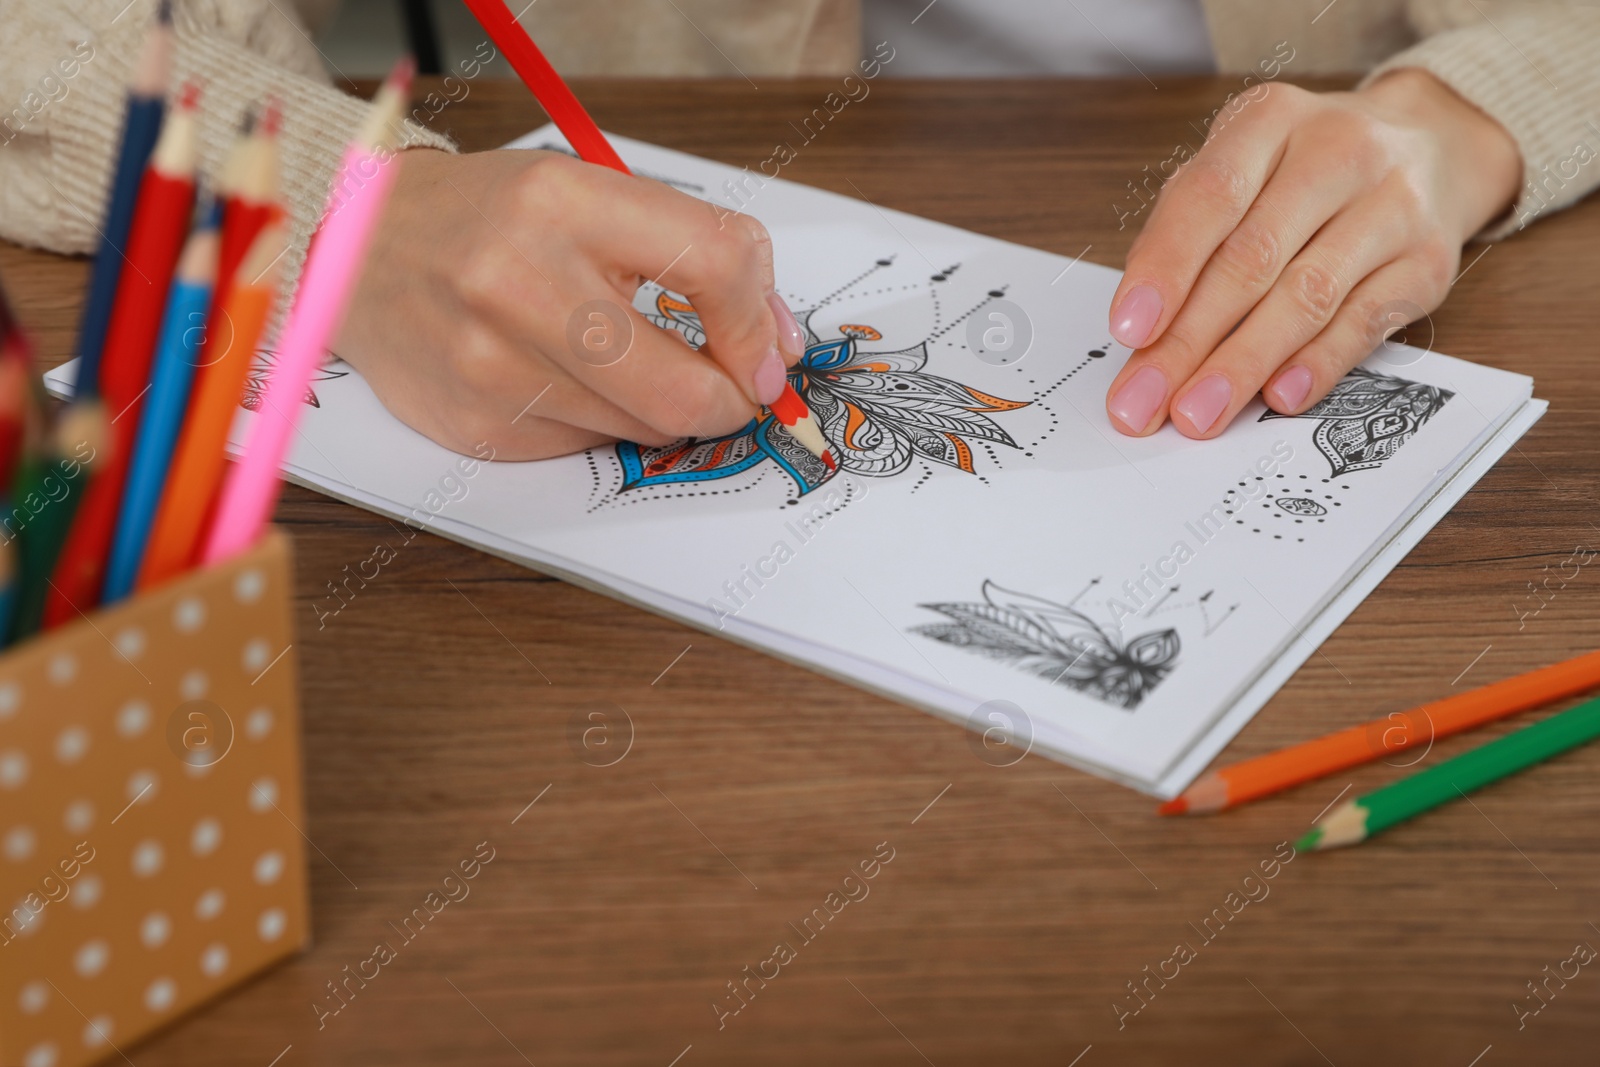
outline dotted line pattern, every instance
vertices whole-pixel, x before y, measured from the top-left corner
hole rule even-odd
[[[1024,455],[1032,458],[1033,452],[1025,449],[1035,448],[1046,440],[1048,436],[1058,431],[1060,421],[1058,410],[1046,400],[1073,377],[1094,361],[1105,358],[1109,342],[1106,346],[1090,350],[1078,364],[1069,370],[1054,383],[1043,390],[1034,392],[1033,403],[1050,416],[1050,425],[1037,437],[1025,445]],[[1015,369],[1019,374],[1026,373],[1025,369],[1019,364]],[[1031,378],[1026,381],[1031,386],[1037,386],[1037,380]]]
[[[1325,524],[1329,513],[1319,516],[1313,514],[1297,515],[1286,511],[1277,505],[1276,500],[1304,500],[1316,504],[1314,488],[1310,493],[1296,492],[1284,492],[1282,486],[1277,493],[1268,492],[1258,506],[1268,512],[1270,520],[1292,519],[1292,525],[1303,525],[1312,518],[1318,524]],[[1330,493],[1323,493],[1322,499],[1329,502],[1332,508],[1342,507],[1342,503]],[[1250,525],[1251,533],[1263,534],[1263,528]],[[1279,533],[1272,533],[1273,540],[1284,540],[1286,535]],[[1245,518],[1235,518],[1235,525],[1247,525]],[[1285,474],[1277,474],[1274,480],[1289,481]],[[1333,486],[1332,479],[1322,478],[1321,483],[1328,486]],[[1338,490],[1348,491],[1350,487],[1346,484],[1338,484]],[[1309,477],[1301,473],[1296,480],[1310,481]],[[1304,543],[1305,537],[1295,537],[1296,543]],[[1263,475],[1253,479],[1258,482],[1266,481]],[[1247,482],[1238,482],[1239,487],[1245,487]],[[1225,513],[1231,515],[1235,513],[1232,508]]]
[[[891,256],[887,258],[877,260],[875,264],[859,275],[825,297],[815,305],[813,310],[822,308],[876,272],[891,265],[895,257]]]
[[[939,340],[950,331],[968,319],[992,300],[1005,296],[1005,288],[989,290],[984,299],[940,329],[929,335],[928,341],[931,342]],[[939,275],[932,280],[939,281]],[[937,307],[937,297],[935,297],[936,309]]]

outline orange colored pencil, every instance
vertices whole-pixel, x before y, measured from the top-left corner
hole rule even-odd
[[[81,491],[84,496],[60,553],[44,609],[43,626],[48,629],[72,620],[100,603],[102,585],[160,326],[179,253],[188,233],[195,192],[195,175],[198,157],[199,86],[192,81],[184,85],[177,106],[168,114],[140,185],[126,248],[127,269],[121,271],[103,348],[96,386],[105,403],[110,424],[110,450]]]
[[[158,507],[137,581],[137,589],[149,589],[195,565],[204,532],[225,472],[227,438],[245,386],[265,317],[245,312],[251,321],[241,321],[241,309],[233,307],[236,285],[253,289],[246,299],[257,303],[259,278],[241,276],[241,264],[270,226],[276,231],[283,212],[278,202],[278,108],[272,104],[236,143],[225,164],[219,190],[224,206],[217,280],[187,418],[176,445],[161,502]],[[282,249],[282,233],[277,236],[277,253]],[[263,263],[253,273],[267,269]]]
[[[178,443],[139,572],[138,589],[149,589],[193,567],[227,466],[227,436],[245,386],[245,380],[278,294],[278,277],[286,237],[282,222],[273,222],[262,231],[238,266],[237,275],[222,313],[230,324],[230,345],[204,370],[219,371],[198,382]]]
[[[1160,814],[1203,814],[1229,809],[1288,788],[1381,757],[1403,752],[1437,739],[1487,724],[1600,686],[1600,650],[1437,701],[1219,769],[1199,779],[1180,796],[1159,806]]]

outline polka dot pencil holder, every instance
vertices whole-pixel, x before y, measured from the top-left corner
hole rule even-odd
[[[309,936],[295,660],[289,609],[293,573],[288,537],[274,530],[251,551],[21,644],[0,659],[0,1065],[69,1067],[115,1057],[142,1037],[305,945]]]

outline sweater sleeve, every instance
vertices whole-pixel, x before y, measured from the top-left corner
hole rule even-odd
[[[1516,4],[1458,3],[1453,0],[1411,0],[1411,17],[1421,30],[1434,33],[1374,68],[1363,85],[1397,68],[1424,68],[1505,128],[1516,142],[1523,158],[1524,184],[1513,209],[1477,235],[1479,240],[1496,240],[1518,231],[1541,216],[1572,205],[1600,184],[1600,5],[1547,1]]]
[[[0,148],[0,237],[60,252],[93,252],[120,137],[127,83],[154,6],[149,0],[136,0],[126,17],[111,21],[122,2],[113,4],[103,26],[83,23],[66,14],[44,14],[44,5],[19,5],[36,32],[0,46],[0,68],[12,64],[12,49],[38,48],[76,60],[71,78],[60,79],[65,70],[54,68],[66,91],[31,115]],[[265,34],[233,24],[204,0],[179,1],[173,14],[177,40],[172,93],[191,78],[202,86],[200,163],[201,179],[214,185],[246,111],[276,96],[285,112],[280,141],[282,199],[289,218],[290,245],[283,261],[285,295],[292,293],[344,146],[361,123],[367,104],[327,84],[314,46],[298,22]],[[407,120],[402,144],[454,150],[449,139]],[[287,10],[274,5],[259,17],[291,20]]]

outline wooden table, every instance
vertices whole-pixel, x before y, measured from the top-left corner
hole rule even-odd
[[[139,1067],[192,1064],[299,1064],[939,1064],[1510,1064],[1593,1061],[1600,974],[1580,973],[1521,1032],[1512,1005],[1582,941],[1600,947],[1599,746],[1578,752],[1351,851],[1295,859],[1208,944],[1195,928],[1352,782],[1358,792],[1398,773],[1376,765],[1219,819],[1158,820],[1148,798],[1034,756],[1002,769],[980,762],[957,727],[454,544],[422,536],[320,632],[310,604],[392,530],[372,514],[291,489],[277,515],[296,535],[315,944],[309,952],[129,1053]],[[1589,203],[1486,251],[1433,320],[1436,349],[1534,375],[1552,410],[1331,638],[1227,751],[1244,756],[1591,649],[1600,630],[1600,566],[1586,567],[1536,616],[1528,585],[1600,535],[1597,478],[1600,203]],[[1114,205],[1237,86],[1227,79],[1164,80],[1156,93],[1142,82],[876,83],[785,171],[798,180],[1071,256],[1119,266],[1135,227],[1119,230]],[[606,128],[740,166],[759,163],[830,83],[591,83],[579,89]],[[312,1004],[483,840],[496,855],[472,888],[320,1031]],[[69,355],[85,264],[4,247],[0,264],[52,364]],[[497,146],[543,121],[517,85],[480,83],[438,117],[469,149]],[[791,930],[884,841],[893,861],[809,944]],[[797,957],[720,1028],[714,1006],[784,940]],[[1185,940],[1197,955],[1120,1029],[1114,1007]],[[1429,761],[1480,743],[1482,735],[1438,743]]]

